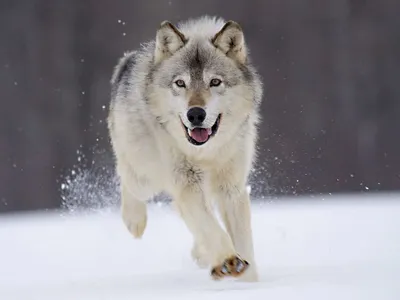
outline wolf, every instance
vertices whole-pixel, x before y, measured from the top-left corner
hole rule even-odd
[[[203,16],[196,19],[190,19],[175,25],[168,21],[163,21],[156,31],[155,38],[135,51],[125,53],[113,70],[111,81],[111,98],[107,120],[111,143],[116,164],[116,172],[120,180],[121,206],[122,219],[132,235],[141,239],[147,225],[147,212],[146,201],[162,191],[171,196],[174,205],[193,237],[192,258],[202,267],[209,267],[211,278],[217,280],[229,277],[245,281],[258,281],[258,275],[254,254],[251,221],[250,197],[246,188],[249,175],[256,158],[256,148],[260,118],[259,109],[263,94],[261,78],[252,63],[241,25],[234,21],[226,21],[218,17]],[[214,205],[218,209],[222,225],[214,213]]]

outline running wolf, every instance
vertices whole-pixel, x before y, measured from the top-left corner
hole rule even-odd
[[[244,281],[257,281],[258,277],[254,256],[251,223],[251,211],[249,194],[246,188],[248,177],[256,156],[257,126],[260,120],[259,111],[263,90],[260,77],[251,63],[242,27],[234,21],[225,21],[220,18],[205,16],[196,19],[191,19],[176,26],[167,21],[162,22],[156,33],[155,40],[141,46],[140,50],[126,53],[115,67],[111,82],[111,100],[108,119],[108,127],[116,163],[116,170],[120,179],[122,219],[134,237],[139,238],[143,235],[147,221],[146,201],[160,192],[165,192],[172,197],[173,203],[193,237],[192,257],[201,266],[210,268],[210,275],[214,280],[232,276]],[[225,229],[221,226],[213,212],[214,203],[218,209]]]

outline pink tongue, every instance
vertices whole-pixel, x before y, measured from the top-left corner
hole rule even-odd
[[[206,141],[207,141],[209,134],[208,135],[208,130],[204,128],[194,128],[191,132],[191,137],[198,142],[202,143]]]

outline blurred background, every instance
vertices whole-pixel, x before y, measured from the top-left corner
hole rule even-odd
[[[263,78],[265,93],[262,108],[263,122],[260,129],[259,160],[252,180],[259,195],[269,197],[400,190],[400,86],[398,82],[400,77],[400,2],[391,0],[374,1],[370,0],[267,0],[193,1],[181,0],[115,1],[73,0],[0,0],[0,100],[0,212],[60,208],[66,178],[82,170],[92,168],[100,159],[103,170],[112,170],[113,163],[105,120],[110,96],[109,82],[113,68],[125,51],[138,48],[140,44],[153,39],[160,22],[166,19],[175,22],[207,14],[235,20],[242,25],[254,62]]]

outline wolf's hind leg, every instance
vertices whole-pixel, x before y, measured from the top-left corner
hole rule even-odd
[[[205,246],[201,243],[197,241],[194,241],[194,242],[191,253],[192,258],[197,264],[200,268],[205,268],[209,267],[211,263],[209,255],[207,250]]]
[[[139,199],[131,193],[125,184],[121,184],[121,207],[122,217],[125,224],[127,228],[130,232],[135,238],[141,238],[145,230],[147,223],[147,208],[146,199],[143,200]]]

